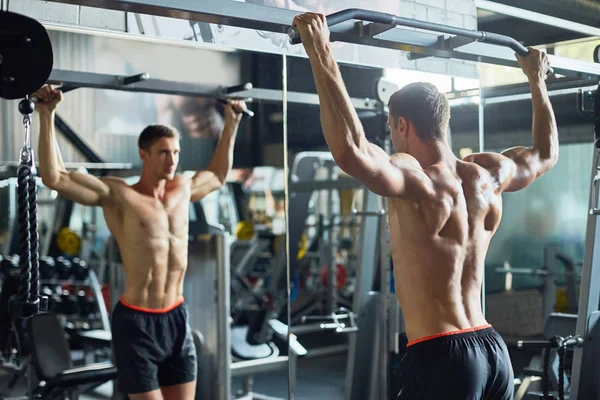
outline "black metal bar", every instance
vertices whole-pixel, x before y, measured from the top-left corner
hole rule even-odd
[[[126,77],[122,79],[122,84],[124,85],[128,85],[141,82],[149,79],[150,75],[147,73],[142,73],[127,77]]]
[[[64,136],[88,161],[96,163],[103,163],[104,161],[99,155],[92,150],[66,122],[57,114],[55,116],[55,127],[62,132]]]
[[[513,38],[503,35],[487,32],[467,29],[412,19],[400,17],[390,14],[361,9],[353,8],[340,11],[327,16],[327,22],[329,26],[333,26],[343,22],[355,19],[370,22],[409,27],[450,34],[475,39],[482,42],[508,47],[520,55],[525,55],[529,54],[529,49],[522,45]],[[296,44],[300,43],[300,38],[296,28],[291,28],[288,33],[291,44]]]
[[[127,170],[132,168],[132,163],[73,163],[65,162],[64,164],[67,169],[85,168],[86,170],[93,171],[116,170]],[[0,161],[0,173],[2,173],[9,168],[15,168],[15,170],[19,165],[19,163],[14,161]],[[39,163],[35,163],[36,166],[39,170]],[[15,174],[11,172],[11,176]]]
[[[224,94],[229,94],[250,90],[254,87],[253,86],[249,81],[248,83],[232,86],[222,89]]]

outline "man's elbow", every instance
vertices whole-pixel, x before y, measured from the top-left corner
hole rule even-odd
[[[334,160],[337,166],[348,175],[353,175],[352,171],[358,164],[359,158],[355,149],[344,149],[343,150],[331,151]]]
[[[40,175],[43,185],[48,188],[53,190],[57,190],[58,187],[61,179],[61,174],[59,173],[55,173],[41,172]]]

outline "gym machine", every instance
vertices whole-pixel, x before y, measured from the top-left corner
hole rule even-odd
[[[2,261],[2,301],[1,308],[3,317],[3,370],[8,364],[16,367],[8,386],[14,386],[21,378],[26,377],[25,399],[50,398],[67,395],[72,399],[76,398],[80,387],[102,383],[116,377],[116,369],[109,363],[95,364],[74,368],[64,330],[57,316],[48,312],[48,297],[41,293],[41,268],[47,260],[40,258],[38,226],[37,187],[34,153],[31,147],[31,118],[35,105],[29,95],[41,87],[48,77],[53,66],[53,51],[47,32],[41,24],[33,19],[14,13],[1,11],[0,16],[0,59],[2,63],[0,74],[0,97],[10,100],[25,98],[18,103],[19,112],[23,115],[25,137],[17,170],[17,202],[19,237],[19,254]],[[81,275],[85,269],[83,265],[79,265],[78,271]],[[35,58],[37,63],[26,62]]]
[[[565,312],[573,314],[577,313],[577,306],[578,292],[577,288],[579,275],[575,261],[567,254],[563,252],[555,245],[547,245],[543,251],[543,263],[542,267],[537,269],[531,268],[514,268],[509,266],[505,266],[501,268],[496,268],[496,273],[507,274],[507,291],[511,285],[508,283],[510,275],[520,275],[535,276],[541,278],[542,282],[540,289],[542,296],[542,318],[545,322],[556,310],[557,300],[557,280],[559,277],[564,278],[564,282],[567,302]],[[559,262],[563,267],[563,272],[559,268]]]

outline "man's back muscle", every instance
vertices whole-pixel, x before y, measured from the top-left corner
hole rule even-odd
[[[412,340],[437,333],[486,324],[481,311],[480,292],[484,260],[489,242],[500,220],[501,212],[501,198],[494,188],[489,172],[474,164],[457,161],[455,166],[435,165],[425,169],[434,193],[416,201],[405,198],[389,198],[390,217],[389,221],[396,291],[406,321],[408,338]]]

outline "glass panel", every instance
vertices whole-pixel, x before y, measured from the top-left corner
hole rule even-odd
[[[64,93],[56,113],[56,138],[67,172],[80,171],[79,180],[70,175],[70,192],[51,184],[55,191],[38,182],[40,253],[54,260],[56,267],[42,266],[42,291],[50,298],[50,308],[72,335],[71,347],[81,346],[79,335],[91,329],[103,330],[116,346],[98,344],[92,361],[113,361],[124,372],[116,390],[122,393],[140,393],[170,383],[169,379],[194,379],[197,398],[223,400],[241,396],[287,397],[288,366],[286,328],[287,278],[283,148],[282,56],[215,46],[105,34],[100,36],[63,30],[50,32],[56,60],[55,70],[62,70],[66,81],[83,79],[82,88]],[[23,142],[23,127],[14,102],[0,101],[1,110],[8,110],[5,125],[7,133],[0,149],[4,159],[0,187],[0,240],[4,257],[11,257],[20,251],[16,224],[16,156]],[[168,375],[168,359],[159,367],[158,380],[144,387],[140,375],[148,352],[182,355],[177,360],[196,359],[198,376],[183,373],[195,371],[192,363],[177,364],[178,377]],[[78,75],[74,72],[129,76],[147,72],[150,79],[143,83],[149,90],[121,90],[122,82],[113,76],[114,88],[85,88],[98,76]],[[219,100],[244,99],[254,116],[239,117]],[[34,148],[38,162],[50,147],[38,148],[42,114],[33,114]],[[123,336],[127,329],[143,330],[131,337],[148,335],[150,350],[135,350],[136,341]],[[161,321],[158,332],[135,324],[134,315]],[[94,187],[109,198],[99,206],[88,205],[99,200]],[[108,383],[97,390],[110,397],[114,388]],[[187,21],[175,21],[170,33],[176,35],[178,26],[191,24]],[[122,363],[138,357],[134,370]],[[37,169],[43,174],[51,168],[45,163]],[[252,88],[230,88],[251,82]],[[103,163],[88,159],[93,152]],[[77,353],[78,363],[90,362]],[[185,306],[177,305],[183,295]]]

